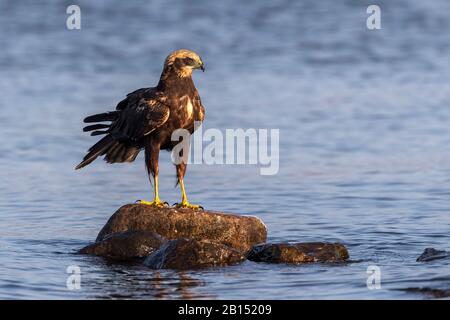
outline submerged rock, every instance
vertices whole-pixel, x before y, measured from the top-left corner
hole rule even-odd
[[[442,250],[437,250],[433,248],[426,248],[422,254],[418,257],[416,261],[419,262],[425,262],[434,260],[438,259],[449,258],[450,256],[450,252],[449,252]]]
[[[403,291],[404,291],[412,293],[417,293],[421,294],[428,295],[434,298],[445,298],[450,297],[450,290],[440,289],[434,288],[430,288],[424,287],[426,288],[420,288],[415,287],[411,288],[403,289]]]
[[[147,257],[144,264],[153,269],[176,269],[180,270],[201,268],[234,264],[238,263],[246,259],[240,251],[219,243],[208,240],[197,240],[182,238],[174,240],[171,240],[162,245],[159,249]]]
[[[128,204],[118,209],[112,216],[100,232],[96,241],[102,241],[109,235],[116,232],[133,231],[144,231],[155,232],[168,239],[187,238],[197,240],[202,240],[206,239],[223,244],[241,251],[246,252],[251,249],[254,244],[266,242],[267,229],[260,219],[256,217],[246,216],[241,216],[208,211],[198,211],[189,209],[167,208],[159,208],[147,205],[139,204]]]
[[[129,260],[139,258],[144,258],[159,248],[167,240],[158,234],[153,232],[143,231],[128,231],[124,232],[119,232],[111,234],[100,241],[89,245],[80,250],[79,253],[84,254],[88,254],[105,257],[106,258],[116,260]]]
[[[347,260],[349,257],[348,251],[344,245],[337,243],[327,243],[316,242],[312,243],[282,243],[262,244],[254,246],[253,248],[247,256],[247,259],[257,262],[284,263],[294,263],[327,262],[341,262]]]

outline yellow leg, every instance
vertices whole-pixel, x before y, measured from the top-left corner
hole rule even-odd
[[[188,208],[196,210],[200,209],[203,210],[203,207],[199,205],[195,205],[188,202],[183,179],[179,179],[180,189],[181,187],[182,198],[182,202],[180,203],[176,203],[175,206],[179,208]]]
[[[138,203],[142,204],[155,206],[160,207],[168,206],[168,203],[166,202],[161,201],[159,197],[158,180],[158,175],[155,175],[154,182],[154,200],[151,202],[146,201],[142,200],[138,200]]]

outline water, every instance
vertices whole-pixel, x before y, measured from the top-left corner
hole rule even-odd
[[[69,31],[65,28],[66,4],[31,1],[2,1],[0,8],[0,106],[0,174],[0,298],[47,299],[113,298],[166,299],[170,298],[315,299],[428,298],[400,290],[410,287],[450,288],[450,264],[447,259],[422,264],[414,261],[426,247],[449,250],[450,227],[450,84],[449,2],[445,1],[377,1],[382,9],[382,30],[370,31],[365,27],[367,1],[284,1],[250,4],[235,0],[226,2],[213,1],[117,1],[106,4],[78,1],[82,11],[82,30]],[[142,155],[131,165],[107,165],[99,160],[80,172],[72,170],[94,140],[81,132],[84,116],[109,109],[129,91],[157,83],[163,59],[171,50],[184,47],[194,49],[201,54],[208,71],[193,76],[206,107],[206,128],[280,128],[280,170],[276,176],[261,176],[257,166],[221,166],[193,165],[188,168],[187,187],[191,202],[200,202],[205,208],[259,216],[268,224],[270,241],[340,241],[348,247],[352,259],[359,262],[337,265],[272,265],[249,262],[230,267],[186,272],[153,271],[141,266],[111,265],[98,258],[73,254],[92,240],[118,206],[140,199],[151,199],[151,190],[146,177]],[[167,154],[161,155],[161,197],[171,202],[179,201],[179,191],[174,188],[175,172]],[[81,290],[66,289],[67,266],[78,265],[82,272]],[[367,290],[367,268],[371,264],[381,267],[382,289]]]

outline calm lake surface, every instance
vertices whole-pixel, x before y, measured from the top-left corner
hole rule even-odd
[[[82,30],[66,30],[66,2],[38,1],[2,1],[0,5],[0,137],[0,299],[78,299],[107,298],[170,299],[184,298],[243,299],[404,299],[422,299],[430,297],[401,290],[410,287],[450,289],[450,260],[419,263],[415,261],[426,247],[450,250],[450,3],[446,1],[377,1],[382,10],[382,30],[369,31],[366,27],[368,1],[270,1],[246,4],[241,1],[109,1],[107,5],[81,0]],[[110,166],[100,160],[79,172],[73,169],[95,140],[81,131],[84,116],[109,110],[131,90],[157,84],[165,56],[172,50],[186,47],[201,53],[207,72],[193,75],[206,109],[205,128],[257,128],[280,129],[280,169],[277,175],[261,176],[256,165],[190,165],[186,180],[190,200],[208,209],[260,216],[269,228],[269,241],[340,241],[348,247],[353,263],[334,265],[273,265],[248,262],[230,267],[184,272],[150,270],[144,267],[110,264],[98,258],[75,255],[77,250],[94,240],[101,227],[119,206],[140,199],[151,199],[152,191],[145,174],[142,154],[133,164]],[[162,199],[173,203],[179,201],[179,190],[175,188],[175,172],[168,153],[161,154],[160,192]],[[66,289],[67,268],[74,265],[82,268],[81,290]],[[381,290],[367,290],[368,265],[381,267]]]

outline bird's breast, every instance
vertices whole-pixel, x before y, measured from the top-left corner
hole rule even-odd
[[[182,116],[183,118],[183,120],[187,121],[192,120],[194,111],[193,105],[191,99],[187,96],[183,96],[180,100],[180,102],[178,110]]]

